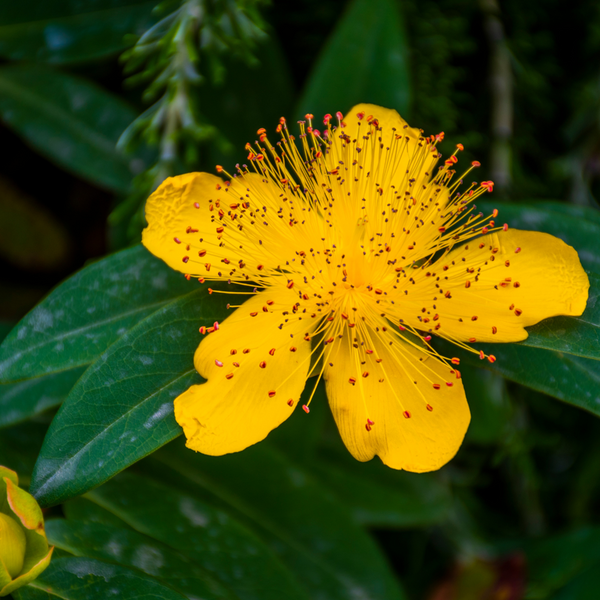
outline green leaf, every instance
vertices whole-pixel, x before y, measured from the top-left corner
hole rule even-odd
[[[163,544],[135,531],[129,529],[96,523],[89,523],[60,519],[52,519],[46,522],[46,532],[50,544],[67,551],[76,556],[85,556],[139,569],[147,574],[159,579],[186,596],[206,600],[237,600],[235,595],[205,570],[180,553]]]
[[[416,474],[391,470],[377,459],[361,464],[354,459],[336,436],[334,443],[322,448],[317,459],[310,466],[311,470],[320,481],[323,487],[332,491],[348,508],[356,522],[372,527],[391,527],[396,528],[423,527],[438,523],[447,518],[452,508],[452,497],[447,487],[433,474]]]
[[[124,598],[135,598],[140,597],[159,600],[185,600],[185,596],[136,570],[128,569],[119,565],[105,563],[94,559],[74,557],[76,558],[61,558],[51,561],[49,566],[40,576],[27,586],[18,589],[13,594],[17,600],[41,599],[84,600],[103,600],[118,595]]]
[[[138,245],[91,264],[65,281],[15,326],[0,347],[0,381],[7,382],[40,376],[90,364],[130,328],[177,296],[195,289],[194,285],[153,256],[143,246]]]
[[[125,193],[129,191],[133,175],[143,169],[143,163],[138,159],[125,156],[115,148],[120,135],[136,116],[134,111],[120,99],[86,80],[37,65],[11,65],[0,68],[0,119],[47,159],[68,171],[99,186],[113,191]]]
[[[400,3],[389,0],[351,0],[320,55],[300,100],[297,116],[312,112],[320,123],[323,114],[349,110],[355,103],[367,102],[398,110],[403,116],[409,111],[410,91],[408,64],[408,48],[400,11]]]
[[[33,470],[37,456],[41,448],[48,425],[42,422],[31,422],[23,423],[2,430],[0,434],[0,464],[8,467],[18,473],[20,477],[29,478]]]
[[[600,571],[597,564],[578,575],[556,594],[552,596],[552,600],[597,600],[600,587]]]
[[[61,505],[64,515],[70,520],[90,523],[91,522],[120,528],[129,527],[124,521],[108,510],[101,507],[97,504],[84,496],[81,496],[68,501]]]
[[[34,471],[31,492],[42,506],[52,505],[88,491],[182,433],[173,416],[173,400],[190,386],[203,381],[193,367],[193,354],[201,339],[198,329],[199,324],[211,324],[227,315],[220,299],[210,295],[207,289],[201,289],[176,299],[141,322],[114,344],[86,371],[63,404],[51,425]]]
[[[151,474],[157,473],[173,486],[193,492],[195,496],[218,504],[251,527],[265,539],[302,582],[312,599],[321,596],[333,600],[340,600],[352,597],[387,599],[400,599],[405,597],[381,552],[370,537],[353,520],[343,502],[328,492],[327,488],[299,465],[291,461],[267,442],[260,443],[240,453],[219,457],[211,457],[191,452],[178,441],[163,449],[148,461],[147,468]],[[155,459],[164,464],[159,470],[155,465]],[[303,418],[305,414],[295,414],[291,418]]]
[[[85,369],[81,366],[71,369],[13,383],[0,385],[0,428],[7,427],[26,420],[51,408],[59,406],[66,397],[73,386]]]
[[[600,416],[600,361],[580,357],[537,348],[529,348],[522,344],[477,344],[476,349],[495,356],[496,360],[492,365],[486,360],[481,361],[478,355],[472,354],[439,340],[436,344],[446,356],[458,356],[466,364],[490,370],[525,386],[542,392]]]
[[[262,541],[246,528],[224,512],[166,485],[162,485],[145,478],[128,473],[121,475],[88,494],[88,498],[114,513],[137,531],[155,539],[180,552],[209,571],[227,585],[243,600],[308,600],[300,584]]]
[[[157,3],[153,0],[87,0],[83,3],[76,0],[54,0],[46,2],[5,2],[0,4],[0,56],[13,60],[25,60],[57,64],[86,62],[110,56],[127,48],[122,38],[127,34],[141,34],[154,23],[151,14]]]

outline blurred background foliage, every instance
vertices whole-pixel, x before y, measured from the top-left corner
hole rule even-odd
[[[131,337],[144,349],[146,330],[136,322],[175,327],[219,312],[213,306],[182,318],[182,308],[205,298],[136,247],[144,224],[143,207],[147,195],[168,175],[238,163],[259,127],[274,128],[282,114],[293,122],[309,111],[319,117],[367,101],[394,108],[428,134],[445,131],[442,153],[463,142],[466,160],[481,160],[480,178],[496,181],[493,200],[517,224],[543,228],[587,249],[583,266],[597,273],[600,221],[596,211],[600,188],[600,5],[593,0],[579,0],[566,8],[559,0],[299,0],[293,2],[254,0],[32,0],[0,3],[0,134],[4,150],[0,168],[0,324],[2,336],[60,281],[86,264],[88,268],[64,284],[24,321],[47,347],[32,355],[39,371],[6,372],[0,390],[0,463],[19,471],[47,508],[48,532],[59,557],[37,583],[14,594],[15,598],[106,598],[111,584],[126,595],[140,590],[167,598],[268,598],[462,600],[595,599],[600,588],[600,465],[597,336],[580,339],[592,348],[580,357],[562,354],[536,329],[527,348],[506,349],[505,370],[485,371],[466,365],[463,374],[474,419],[458,457],[438,473],[418,476],[353,461],[341,445],[321,390],[309,417],[298,415],[272,434],[267,442],[238,455],[216,460],[183,451],[181,437],[144,458],[180,433],[170,415],[158,413],[181,386],[198,377],[186,362],[199,340],[186,337],[168,380],[150,381],[131,413],[142,434],[148,415],[160,415],[162,429],[117,445],[99,409],[85,405],[85,392],[108,367],[129,356]],[[85,322],[77,317],[50,339],[42,317],[52,320],[57,303],[68,311],[94,305],[99,289],[119,288],[104,309],[118,321],[112,330],[98,325],[63,364],[51,350]],[[96,426],[84,447],[53,424],[57,442],[41,444],[58,406],[67,396],[60,423]],[[147,273],[166,278],[168,290],[143,290]],[[28,350],[13,335],[5,347],[16,356]],[[113,423],[122,439],[132,434],[117,412]],[[129,266],[136,267],[131,286],[118,282]],[[115,394],[128,393],[129,380],[124,376]],[[131,249],[96,264],[95,260],[132,245]],[[76,478],[73,457],[83,458]],[[123,475],[109,477],[142,458]],[[76,574],[88,573],[84,588]]]

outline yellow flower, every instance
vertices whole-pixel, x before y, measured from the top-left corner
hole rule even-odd
[[[330,406],[346,446],[358,460],[367,461],[377,454],[389,467],[421,472],[440,468],[456,454],[471,418],[455,358],[440,357],[429,343],[434,334],[480,354],[481,359],[496,360],[468,346],[477,342],[516,342],[528,337],[525,327],[555,315],[581,315],[585,307],[589,283],[574,249],[550,235],[495,226],[496,214],[487,217],[473,210],[472,200],[494,187],[492,181],[475,184],[461,193],[452,178],[460,147],[438,168],[440,135],[426,138],[392,110],[365,104],[354,107],[347,117],[326,115],[323,133],[314,128],[310,114],[301,125],[300,154],[283,118],[277,128],[279,141],[273,147],[262,128],[255,146],[247,146],[250,169],[244,164],[228,181],[206,173],[193,173],[167,179],[147,201],[143,245],[173,268],[203,281],[225,281],[246,286],[248,296],[224,322],[199,329],[208,334],[195,353],[195,368],[208,382],[190,388],[175,400],[175,416],[184,430],[189,448],[214,456],[239,451],[259,441],[291,415],[309,376],[324,377]]]
[[[44,523],[41,509],[33,497],[19,487],[17,473],[0,465],[0,598],[7,595],[37,578],[47,568],[54,548],[49,548],[44,528]]]

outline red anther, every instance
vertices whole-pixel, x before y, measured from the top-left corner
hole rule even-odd
[[[457,365],[461,364],[460,363],[460,359],[455,357],[451,359],[451,363]]]
[[[201,326],[199,329],[199,332],[204,335],[205,333],[206,335],[206,328],[205,326]]]
[[[350,377],[349,380],[348,380],[351,385],[355,385],[356,381],[356,379],[352,377]]]
[[[319,151],[315,153],[315,157],[318,158],[320,158],[322,155],[323,154]]]
[[[291,408],[294,404],[294,400],[293,399],[289,399],[287,402],[287,403]]]
[[[465,288],[469,288],[471,285],[471,283],[468,279],[465,283]]]
[[[265,361],[262,361],[259,363],[259,367],[264,369],[266,367],[266,363]]]
[[[213,290],[211,288],[207,288],[207,290],[210,296],[213,292]]]
[[[189,257],[188,256],[184,256],[182,259],[182,262],[187,263],[189,261]]]
[[[246,348],[242,350],[243,354],[248,354],[250,351],[250,349]]]
[[[411,413],[408,411],[404,411],[403,414],[404,417],[408,419],[411,418]]]
[[[219,367],[223,367],[223,362],[219,361],[221,360],[215,359],[215,361],[214,361],[216,366]]]
[[[452,387],[453,386],[453,382],[446,382],[446,384],[448,387]]]
[[[473,167],[480,167],[481,163],[478,161],[474,161],[471,163]]]
[[[374,351],[370,349],[367,349],[365,350],[366,354],[373,354]]]
[[[441,384],[435,383],[434,382],[433,387],[434,389],[439,390],[441,386],[439,385]]]
[[[505,223],[502,228],[504,232],[505,231],[508,231],[509,226],[507,225],[509,224]]]
[[[475,321],[479,318],[476,316],[472,316],[471,319],[473,321]]]
[[[198,209],[200,208],[200,204],[197,202],[195,202],[194,205],[195,208]]]
[[[516,247],[515,253],[519,253],[521,252],[521,248],[519,246],[517,249]]]
[[[496,361],[496,357],[493,355],[488,355],[488,357],[487,358],[490,363],[494,363]]]
[[[186,274],[184,275],[187,280],[189,281],[191,277],[191,275],[190,274]]]
[[[321,134],[320,130],[316,129],[314,129],[313,132],[315,136],[320,136]]]
[[[362,112],[357,113],[356,115],[359,120],[362,120],[364,118],[365,114],[365,113],[361,111]]]
[[[364,371],[362,374],[362,377],[365,378],[369,376],[369,372],[368,371]]]
[[[461,374],[459,370],[455,370],[455,376],[457,379],[461,379]]]
[[[303,300],[307,300],[309,299],[309,295],[305,293],[302,294],[302,298]]]
[[[482,229],[482,233],[485,234],[489,231],[489,228],[486,226],[485,225]]]
[[[443,141],[444,137],[445,137],[445,133],[443,132],[441,132],[435,136],[436,141]]]
[[[201,277],[199,279],[198,277],[198,282],[202,284],[203,283],[205,282],[205,278]]]
[[[505,261],[505,266],[508,267],[510,266],[510,261],[508,260]]]
[[[468,339],[469,343],[476,343],[476,338],[474,337],[472,337]]]
[[[255,312],[251,312],[250,315],[252,317],[254,317],[258,315],[258,312],[254,311]]]
[[[372,426],[376,423],[375,422],[368,418],[367,419],[367,423],[371,426]]]
[[[262,142],[264,142],[267,138],[266,132],[265,134],[260,135],[259,140]]]
[[[439,226],[438,231],[442,233],[446,231],[446,228],[444,227],[440,227]]]
[[[218,165],[216,165],[216,171],[220,173],[224,170],[222,166]]]
[[[262,265],[257,265],[257,269],[260,271],[261,270],[263,270],[264,266]]]
[[[285,117],[280,117],[279,121],[281,125],[283,125],[287,122],[286,121]]]
[[[492,334],[494,334],[494,336],[497,332],[497,328],[496,326],[492,326]]]
[[[234,374],[232,373],[230,373],[226,375],[226,379],[228,379],[228,380],[232,378],[233,378]]]
[[[492,192],[494,184],[494,182],[490,180],[491,181],[487,181],[481,182],[481,187],[484,187],[488,192]]]
[[[277,124],[276,131],[278,133],[280,133],[282,129],[282,125],[280,123],[278,126]]]
[[[425,336],[423,338],[424,341],[428,342],[433,338],[429,335]]]
[[[449,298],[451,298],[451,293],[452,292],[448,291],[446,293],[445,291],[444,297]]]
[[[271,306],[275,303],[274,302],[273,300],[269,300],[265,303],[267,303],[267,305]]]
[[[376,289],[374,290],[375,294],[380,295],[383,293],[381,289]]]
[[[341,318],[345,320],[347,320],[349,318],[347,314],[345,313],[341,313]]]
[[[306,334],[305,335],[303,339],[306,341],[310,341],[311,339],[310,335],[308,333]]]
[[[323,121],[324,125],[328,125],[331,119],[332,119],[332,115],[330,114],[326,114],[324,117]]]
[[[266,133],[266,129],[264,128],[259,128],[261,129],[257,130],[257,135],[261,135],[265,133]]]
[[[174,240],[177,244],[181,244],[181,240],[179,238],[175,237]]]
[[[222,227],[218,227],[217,229],[216,227],[216,232],[219,234],[223,232],[224,230],[224,228]]]
[[[520,283],[518,282],[514,282],[513,286],[516,288],[519,288],[520,287]]]
[[[450,158],[446,160],[444,164],[447,166],[450,166],[454,164],[452,160]]]
[[[266,305],[262,307],[262,311],[265,312],[269,312],[269,310],[267,306]]]
[[[510,305],[509,310],[513,310],[515,306],[514,303]]]
[[[449,157],[449,160],[454,164],[456,164],[458,162],[458,158],[454,155],[453,155]]]
[[[314,117],[314,115],[309,113],[305,115],[305,119],[309,120],[309,121],[313,119]]]
[[[275,396],[276,395],[276,391],[272,390],[268,392],[268,396],[271,398]]]
[[[427,410],[431,412],[433,411],[433,407],[431,405],[427,404],[426,405]]]
[[[257,160],[262,161],[264,159],[264,155],[262,154],[257,154],[256,157]]]
[[[250,152],[247,157],[247,160],[253,161],[255,158],[255,154],[252,152]]]
[[[493,209],[492,215],[494,219],[495,218],[496,218],[498,214],[498,210],[497,209]]]
[[[231,349],[230,351],[230,355],[234,355],[237,354],[237,350],[235,349]]]
[[[336,116],[339,121],[343,121],[343,114],[339,111],[337,111],[336,114]]]
[[[404,326],[400,325],[398,325],[398,329],[401,331],[406,331],[406,328]]]
[[[365,425],[365,429],[369,432],[371,431],[371,427],[368,422]]]
[[[269,353],[272,357],[275,353],[276,349],[274,348],[273,348],[269,350]]]
[[[294,284],[293,280],[288,280],[286,287],[289,289],[292,289],[294,285]]]
[[[308,414],[310,411],[309,407],[307,405],[303,405],[302,408],[304,411],[304,412]]]
[[[297,348],[293,346],[291,348],[290,346],[290,351],[292,352],[296,352],[297,350]]]
[[[481,350],[480,349],[479,356],[482,361],[485,357],[485,355],[483,351]]]
[[[464,149],[464,148],[463,144],[460,143],[456,145],[456,147],[459,151],[463,151]]]
[[[514,312],[516,316],[520,316],[522,314],[522,310],[517,308],[515,308]]]

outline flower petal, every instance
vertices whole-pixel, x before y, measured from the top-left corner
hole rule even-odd
[[[512,342],[526,339],[528,334],[525,328],[549,317],[560,315],[581,315],[585,308],[588,296],[589,280],[581,265],[576,251],[561,240],[548,234],[510,229],[478,238],[456,249],[427,269],[436,275],[421,279],[430,289],[413,290],[413,298],[420,294],[430,299],[422,304],[431,312],[439,315],[440,329],[436,331],[441,336],[463,341],[475,338],[479,342]],[[439,294],[431,294],[431,287],[436,281],[440,275]],[[413,326],[424,329],[415,319]],[[466,272],[470,266],[475,268],[473,273]]]
[[[219,455],[239,451],[262,440],[292,414],[304,387],[310,364],[310,342],[303,339],[314,327],[308,319],[301,319],[290,311],[297,297],[283,285],[281,289],[263,291],[251,297],[219,326],[219,330],[210,334],[203,340],[195,354],[194,363],[198,371],[208,382],[193,386],[175,400],[175,415],[187,438],[187,446],[204,454]],[[290,315],[281,314],[289,309]]]
[[[401,341],[395,341],[391,347],[372,334],[374,355],[382,362],[368,359],[365,366],[360,364],[347,336],[339,342],[332,361],[334,365],[325,370],[326,389],[332,411],[341,435],[349,451],[360,461],[367,461],[377,454],[385,464],[393,468],[417,472],[424,472],[439,469],[457,453],[471,418],[462,384],[444,364]],[[374,422],[369,432],[366,427],[367,418]],[[366,377],[360,372],[369,372]],[[436,390],[433,384],[440,385]]]

